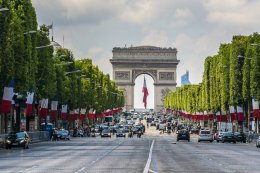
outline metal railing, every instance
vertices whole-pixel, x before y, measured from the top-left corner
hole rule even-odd
[[[250,132],[246,132],[245,134],[246,136],[246,140],[248,143],[252,143],[253,142],[254,144],[259,137],[259,134]]]

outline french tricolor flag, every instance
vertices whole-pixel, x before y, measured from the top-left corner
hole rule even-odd
[[[244,117],[243,108],[239,106],[237,106],[237,121],[239,122],[243,122],[244,121]]]
[[[42,118],[46,118],[48,114],[48,99],[43,99],[41,100],[40,101],[40,117]]]
[[[31,92],[27,92],[27,96],[26,105],[27,103],[26,110],[26,116],[32,116],[32,110],[33,106],[32,103],[33,105],[34,92],[29,93]]]
[[[65,105],[62,105],[61,115],[61,119],[64,120],[68,119],[67,118],[67,107],[69,106]]]
[[[58,101],[52,101],[51,104],[51,120],[54,121],[56,120],[57,113],[58,107]]]
[[[259,106],[259,102],[254,99],[252,99],[252,101],[253,113],[254,117],[259,118],[260,118]]]
[[[14,95],[14,80],[12,80],[9,85],[9,87],[4,87],[4,90],[3,99],[2,103],[0,107],[0,112],[5,113],[9,113],[10,111],[10,110],[12,103],[12,99]]]
[[[86,109],[81,109],[80,114],[80,115],[79,119],[83,122],[85,119]]]

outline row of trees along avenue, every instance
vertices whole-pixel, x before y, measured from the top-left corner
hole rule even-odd
[[[60,104],[68,104],[69,109],[84,108],[88,110],[93,109],[98,114],[110,109],[117,108],[124,106],[124,98],[123,93],[116,85],[114,81],[110,80],[110,76],[100,71],[98,67],[92,64],[92,59],[87,59],[75,60],[71,51],[65,48],[61,48],[54,52],[53,46],[49,46],[53,43],[49,39],[49,27],[45,25],[40,26],[38,31],[37,19],[35,10],[30,0],[0,0],[0,8],[7,8],[10,10],[1,12],[0,13],[0,95],[3,96],[3,89],[12,79],[15,82],[14,91],[26,97],[27,91],[34,91],[35,95],[34,100],[38,101],[46,97],[50,100],[57,100]]]
[[[191,115],[210,115],[206,119],[210,118],[212,120],[216,119],[219,114],[220,118],[219,121],[232,121],[237,120],[241,125],[244,121],[246,127],[249,127],[250,115],[253,111],[253,108],[257,109],[257,112],[254,112],[254,118],[260,118],[259,113],[260,89],[260,36],[257,32],[249,36],[237,35],[239,36],[233,36],[232,42],[227,44],[221,44],[217,55],[206,57],[204,64],[204,70],[202,83],[195,85],[187,85],[177,88],[176,91],[171,91],[165,99],[164,106],[181,112],[186,115],[187,118],[198,119],[202,120],[203,119]],[[237,116],[242,112],[242,117]],[[224,118],[220,119],[222,115]],[[235,117],[231,115],[235,114]]]

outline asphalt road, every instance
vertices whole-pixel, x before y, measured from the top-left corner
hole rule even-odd
[[[15,148],[11,150],[0,150],[0,173],[82,173],[86,172],[95,173],[99,172],[124,173],[158,172],[162,173],[167,172],[172,173],[176,172],[180,173],[219,173],[223,172],[246,173],[260,173],[260,149],[250,144],[236,143],[238,144],[228,143],[214,143],[205,142],[197,143],[197,135],[192,135],[191,142],[183,141],[176,142],[176,138],[174,134],[169,135],[165,134],[159,135],[157,131],[151,131],[140,138],[135,137],[133,138],[102,138],[98,137],[94,138],[73,138],[69,141],[51,141],[32,144],[29,149]]]

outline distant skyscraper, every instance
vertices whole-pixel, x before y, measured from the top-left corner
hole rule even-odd
[[[188,84],[192,84],[191,83],[189,80],[189,71],[187,70],[185,74],[181,76],[181,86]]]

